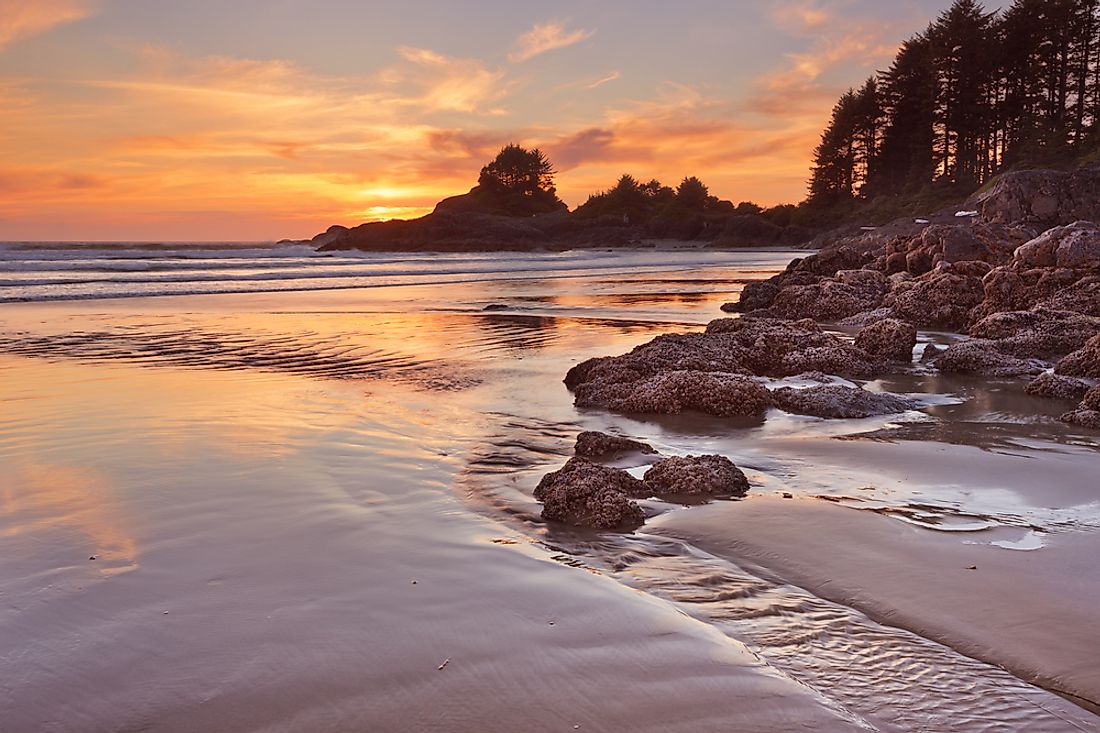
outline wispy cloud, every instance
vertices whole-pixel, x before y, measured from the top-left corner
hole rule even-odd
[[[593,35],[594,31],[579,29],[568,30],[564,22],[558,21],[552,21],[536,25],[517,39],[508,58],[515,63],[521,63],[550,51],[571,46],[589,38]]]
[[[504,70],[489,68],[484,62],[476,59],[449,57],[430,50],[410,47],[400,47],[399,52],[406,65],[392,68],[383,74],[383,78],[392,81],[396,80],[399,85],[412,85],[420,88],[420,95],[414,101],[432,109],[442,111],[474,112],[481,111],[492,114],[497,112],[496,108],[486,108],[487,104],[500,100],[507,94],[507,86],[503,84]]]
[[[621,78],[621,73],[617,70],[613,70],[608,74],[599,79],[588,83],[584,85],[584,89],[592,90],[611,82],[615,81]]]
[[[58,25],[79,20],[91,15],[96,11],[92,3],[87,0],[0,0],[0,50],[11,43],[43,33]]]
[[[818,0],[794,0],[777,4],[772,11],[773,18],[778,26],[784,31],[801,34],[818,31],[830,24],[834,16],[832,12],[821,5]]]

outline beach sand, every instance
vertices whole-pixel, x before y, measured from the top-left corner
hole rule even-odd
[[[998,386],[936,383],[952,399],[899,429],[896,420],[826,422],[774,415],[762,426],[690,416],[649,421],[575,410],[560,378],[579,358],[622,351],[663,331],[699,327],[734,295],[737,279],[767,274],[758,264],[742,274],[728,268],[298,293],[221,295],[4,306],[0,314],[0,697],[5,731],[273,731],[418,730],[481,731],[1100,730],[1100,717],[1043,687],[1095,699],[1097,570],[1090,565],[1097,529],[1099,452],[1092,436],[1051,428],[1034,404],[996,403]],[[648,501],[653,519],[632,536],[583,532],[542,524],[531,491],[541,474],[562,464],[581,429],[612,429],[647,440],[667,454],[721,452],[745,468],[754,485],[750,500],[687,508]],[[953,429],[974,439],[951,442]]]

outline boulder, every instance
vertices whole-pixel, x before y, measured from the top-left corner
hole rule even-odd
[[[575,455],[587,458],[599,458],[609,456],[633,453],[654,454],[658,452],[648,444],[627,438],[596,431],[586,431],[578,434],[574,451]]]
[[[1064,268],[1074,270],[1095,270],[1100,268],[1100,228],[1090,222],[1080,221],[1068,226],[1053,228],[1019,247],[1014,253],[1013,264],[1017,269],[1046,268]]]
[[[873,357],[887,361],[912,362],[913,350],[917,341],[917,329],[911,324],[891,318],[886,318],[866,326],[856,335],[855,346]]]
[[[982,302],[984,295],[983,281],[976,277],[958,274],[947,270],[935,270],[914,280],[896,284],[884,301],[884,305],[892,307],[897,318],[910,322],[918,327],[957,330],[963,328],[969,323],[971,311]]]
[[[575,390],[575,405],[584,408],[601,408],[627,414],[675,414],[687,411],[696,411],[720,417],[747,416],[762,416],[771,405],[769,392],[761,383],[751,378],[729,373],[693,371],[669,371],[627,382],[590,381],[577,386]]]
[[[535,498],[543,504],[542,517],[547,520],[579,526],[603,529],[633,529],[643,524],[645,516],[638,504],[629,498],[633,496],[644,496],[648,493],[642,483],[625,471],[600,465],[581,458],[571,458],[562,469],[543,476],[534,493]]]
[[[1057,363],[1056,373],[1060,375],[1093,379],[1100,379],[1100,334],[1092,338],[1080,349],[1070,354]]]
[[[1085,396],[1076,410],[1062,415],[1060,419],[1064,422],[1091,429],[1100,430],[1100,385],[1091,389]]]
[[[714,455],[667,458],[647,470],[643,480],[646,487],[657,495],[694,496],[743,496],[749,491],[749,483],[744,473],[726,457]]]
[[[952,345],[936,358],[934,364],[940,371],[949,373],[981,375],[995,377],[1015,377],[1036,375],[1046,370],[1048,365],[1036,359],[1019,358],[998,350],[998,342],[984,339],[973,339]]]
[[[1062,225],[1081,220],[1100,220],[1100,167],[1093,166],[1070,172],[1047,170],[1032,170],[1007,173],[1001,176],[984,192],[977,197],[975,207],[983,221],[1010,224],[1024,224],[1045,228]]]
[[[1100,333],[1100,318],[1039,306],[1027,311],[1011,311],[998,313],[988,316],[974,324],[969,330],[970,335],[979,338],[997,340],[997,350],[1003,353],[1023,358],[1034,357],[1049,358],[1062,356],[1082,348],[1090,338]]]
[[[914,409],[919,405],[914,400],[895,394],[870,392],[859,388],[833,385],[800,389],[786,387],[774,390],[772,396],[776,406],[787,412],[826,418],[850,419],[899,413]]]
[[[879,307],[885,294],[885,279],[878,285],[855,285],[830,279],[816,284],[802,286],[794,285],[781,288],[768,309],[783,318],[811,318],[818,321],[835,322],[858,313]]]
[[[1073,378],[1061,376],[1050,372],[1046,372],[1035,378],[1025,389],[1026,393],[1034,396],[1071,401],[1080,401],[1090,389],[1088,383]]]

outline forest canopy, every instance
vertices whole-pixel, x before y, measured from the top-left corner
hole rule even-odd
[[[1100,141],[1100,0],[1017,0],[1002,12],[988,12],[977,0],[957,0],[926,29],[905,41],[891,66],[868,79],[860,88],[847,91],[839,101],[815,151],[808,204],[834,207],[848,201],[915,194],[937,188],[954,193],[969,193],[1003,170],[1077,163],[1095,158]]]

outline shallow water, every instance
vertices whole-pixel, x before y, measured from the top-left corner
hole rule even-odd
[[[762,424],[685,416],[646,420],[575,410],[560,379],[569,365],[588,356],[622,352],[662,331],[702,327],[745,281],[779,270],[793,253],[654,252],[511,255],[496,270],[491,258],[347,258],[310,273],[307,291],[102,300],[105,295],[206,287],[202,272],[225,271],[211,289],[299,290],[304,263],[241,249],[143,254],[155,277],[81,279],[84,271],[136,268],[134,252],[102,248],[66,271],[56,250],[41,250],[0,270],[4,300],[75,299],[3,305],[0,321],[0,696],[9,730],[550,730],[824,730],[1047,731],[1100,730],[1100,717],[1030,682],[1071,694],[1082,677],[1030,675],[994,643],[957,649],[953,640],[795,577],[715,548],[738,533],[738,513],[788,491],[797,503],[972,547],[1009,563],[1041,559],[1053,576],[1078,570],[1059,538],[1093,537],[1100,524],[1097,437],[1055,422],[1062,405],[1020,396],[1016,385],[906,373],[872,386],[925,396],[925,410],[891,418],[831,422],[773,414]],[[692,509],[648,501],[653,520],[633,536],[582,532],[543,525],[530,493],[541,474],[564,463],[581,429],[612,429],[648,440],[667,454],[723,452],[744,468],[755,486],[749,500]],[[66,283],[25,282],[49,270]]]

